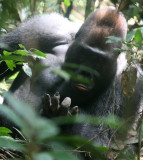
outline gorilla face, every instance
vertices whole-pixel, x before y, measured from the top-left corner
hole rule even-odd
[[[87,45],[82,43],[74,42],[69,48],[66,55],[65,62],[68,63],[77,65],[78,67],[73,69],[69,68],[62,68],[73,72],[78,76],[81,76],[89,80],[89,82],[84,82],[76,80],[71,80],[71,85],[74,89],[77,92],[90,95],[89,94],[93,95],[93,94],[102,92],[109,84],[115,75],[116,73],[116,57],[112,55],[112,53],[105,52],[95,48],[93,48]],[[84,69],[85,66],[88,69]]]

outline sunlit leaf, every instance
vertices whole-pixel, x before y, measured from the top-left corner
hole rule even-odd
[[[3,60],[7,60],[20,61],[25,61],[26,60],[25,57],[17,55],[10,55],[8,56],[0,56],[0,60],[2,61]]]
[[[71,4],[69,0],[64,0],[64,3],[68,8],[70,5]]]
[[[25,50],[17,50],[13,53],[20,55],[27,56],[29,55],[29,52]]]
[[[11,136],[9,134],[13,132],[9,129],[5,127],[0,127],[0,136]]]
[[[12,71],[15,69],[13,68],[17,68],[16,67],[15,63],[11,60],[6,60],[5,62],[9,69]]]
[[[32,76],[32,71],[28,64],[27,63],[23,63],[23,66],[22,67],[25,73],[30,77]]]
[[[47,57],[46,54],[45,54],[42,52],[36,49],[35,50],[33,53],[34,54],[41,57],[46,58]]]
[[[25,49],[25,48],[22,44],[18,44],[20,48]]]
[[[132,30],[127,34],[126,41],[128,42],[132,39],[136,32],[136,30]]]
[[[12,54],[12,52],[4,51],[3,50],[3,55],[6,56],[8,56]]]
[[[8,79],[14,80],[17,76],[19,72],[16,72],[14,75],[10,76],[10,78]]]
[[[1,83],[0,84],[0,89],[7,91],[8,91],[9,86],[8,85],[5,81]]]
[[[141,33],[141,28],[138,28],[135,34],[134,39],[136,43],[140,43],[143,39],[142,32]]]

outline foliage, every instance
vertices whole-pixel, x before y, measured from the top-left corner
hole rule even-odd
[[[7,155],[7,158],[14,158],[18,157],[20,159],[25,159],[38,160],[42,159],[53,160],[53,159],[60,160],[76,160],[81,159],[80,153],[88,154],[92,156],[93,159],[95,157],[103,160],[105,159],[104,154],[110,153],[110,150],[105,146],[101,146],[92,142],[92,141],[96,136],[89,140],[84,139],[80,137],[66,135],[66,136],[61,135],[59,126],[68,124],[79,123],[83,123],[97,125],[103,124],[106,127],[104,132],[108,131],[111,128],[115,130],[115,132],[119,129],[121,130],[123,124],[120,119],[114,116],[110,115],[109,116],[100,118],[101,117],[83,116],[79,116],[81,115],[76,116],[58,117],[57,118],[49,119],[39,116],[39,114],[28,105],[15,99],[9,92],[6,96],[7,101],[11,104],[11,108],[5,105],[0,105],[0,112],[6,116],[10,119],[9,123],[14,122],[19,129],[13,129],[17,132],[19,139],[13,139],[11,136],[12,132],[8,129],[0,126],[0,150],[4,149],[6,151],[2,154],[10,153],[12,154]],[[134,156],[132,153],[127,154],[125,148],[117,157],[126,157],[127,160]],[[12,157],[9,155],[14,155]]]
[[[13,71],[17,64],[18,65],[23,65],[23,69],[28,76],[32,76],[32,72],[30,67],[27,65],[28,61],[28,59],[32,60],[30,62],[30,64],[33,59],[33,63],[35,59],[36,61],[36,58],[45,58],[46,56],[45,54],[40,51],[36,49],[34,49],[27,51],[24,47],[23,45],[19,44],[19,47],[22,48],[13,52],[5,51],[3,51],[3,55],[0,55],[0,61],[4,61],[7,65],[10,70]]]
[[[117,48],[114,49],[120,52],[126,52],[127,54],[128,64],[130,65],[132,63],[141,63],[141,62],[143,58],[143,27],[140,27],[132,30],[127,34],[126,41],[124,41],[121,39],[117,37],[111,36],[109,36],[107,41],[105,42],[108,43],[114,43],[119,41],[123,41],[122,42],[124,46],[123,49]]]
[[[135,86],[137,79],[137,72],[139,73],[142,81],[143,81],[143,72],[137,67],[140,63],[140,65],[143,70],[143,27],[139,27],[137,28],[132,30],[127,34],[126,41],[122,41],[122,42],[124,45],[124,49],[115,49],[120,52],[125,52],[126,54],[128,65],[126,69],[122,74],[122,88],[124,95],[128,97],[129,100],[132,96],[135,90]],[[140,159],[140,153],[143,135],[142,134],[142,128],[143,122],[142,124],[143,116],[143,115],[141,115],[141,117],[139,121],[141,122],[138,127],[138,148],[138,159]],[[118,41],[118,38],[114,37],[115,38],[110,37],[112,38],[108,40],[114,42]],[[126,154],[124,157],[124,159],[126,155],[127,156]]]
[[[132,62],[131,61],[134,63],[141,62],[143,58],[143,27],[139,27],[139,28],[134,29],[128,33],[127,37],[126,42],[123,42],[123,45],[124,43],[127,47],[127,48],[126,52],[128,53],[128,62]]]
[[[20,49],[13,52],[7,51],[3,51],[3,53],[4,54],[0,55],[0,62],[4,61],[9,69],[12,71],[16,68],[17,65],[22,65],[22,68],[26,74],[30,77],[32,76],[32,69],[33,63],[35,63],[37,59],[49,58],[44,53],[36,49],[30,49],[28,52],[23,45],[19,44]],[[88,84],[92,82],[87,78],[80,75],[76,75],[73,71],[68,71],[67,68],[65,72],[65,70],[60,70],[52,69],[52,72],[60,76],[66,80],[69,81],[67,80],[73,79],[77,81],[82,82],[86,84]],[[69,64],[64,63],[63,66],[70,68],[70,70],[77,69],[75,68],[80,68],[80,70],[86,71],[88,74],[88,72],[93,74],[97,76],[99,76],[99,74],[97,71],[93,70],[88,67],[74,64]],[[48,68],[51,66],[47,66],[37,65],[39,67],[36,69],[41,69]],[[6,85],[4,80],[4,83],[0,83],[1,87],[6,90],[7,86],[7,83]]]
[[[15,99],[11,94],[7,94],[6,97],[8,101],[11,105],[11,108],[4,105],[0,105],[0,111],[16,124],[18,128],[20,128],[21,132],[17,130],[22,140],[15,140],[10,136],[11,132],[9,129],[2,127],[0,129],[0,147],[3,148],[14,151],[22,152],[25,159],[39,160],[44,158],[46,160],[52,159],[61,160],[66,159],[73,160],[80,159],[75,156],[79,153],[81,148],[85,153],[88,152],[97,157],[104,159],[104,156],[100,152],[108,153],[108,149],[104,146],[100,146],[96,144],[94,144],[90,141],[79,137],[67,136],[63,136],[59,134],[60,132],[58,125],[61,125],[69,123],[85,123],[85,119],[87,123],[96,124],[100,124],[102,123],[108,127],[110,126],[112,128],[117,129],[118,126],[121,125],[120,121],[115,117],[109,116],[102,119],[95,117],[88,117],[82,116],[74,117],[68,116],[70,117],[60,117],[52,120],[41,117],[28,105]],[[23,157],[19,158],[22,159]]]
[[[11,29],[15,28],[18,24],[26,19],[32,15],[47,12],[51,12],[55,11],[58,12],[59,5],[57,2],[57,0],[9,0],[1,0],[0,3],[0,22],[0,33],[4,33],[11,30]]]

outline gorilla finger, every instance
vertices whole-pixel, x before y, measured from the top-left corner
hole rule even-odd
[[[69,108],[71,104],[71,98],[67,97],[62,101],[61,106],[62,107],[64,107]]]
[[[59,92],[57,92],[53,95],[59,100],[60,100],[60,96]]]
[[[74,106],[72,109],[71,115],[72,114],[73,115],[77,115],[79,110],[78,107],[79,106]]]
[[[68,97],[67,97],[62,101],[61,106],[59,109],[58,115],[60,116],[64,116],[69,114],[69,108],[71,104],[71,99]]]
[[[51,108],[52,112],[56,112],[58,110],[59,106],[59,101],[60,97],[59,92],[57,95],[57,93],[52,97],[51,102],[52,103]]]
[[[47,112],[49,109],[51,105],[51,99],[49,94],[44,94],[44,97],[42,98],[43,110],[43,111]]]

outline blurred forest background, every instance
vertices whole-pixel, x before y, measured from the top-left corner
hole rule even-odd
[[[129,48],[126,50],[128,57],[128,63],[137,63],[143,68],[142,63],[143,65],[143,0],[0,0],[0,34],[5,34],[16,28],[18,25],[30,17],[37,14],[42,14],[46,13],[57,12],[68,18],[69,20],[74,21],[78,23],[83,23],[87,16],[93,11],[99,8],[108,7],[114,7],[118,9],[123,12],[128,22],[128,33],[127,38],[125,42],[122,42]],[[12,120],[19,126],[23,132],[18,131],[22,138],[20,140],[11,138],[11,131],[3,127],[0,127],[0,159],[15,159],[16,156],[18,159],[47,160],[74,160],[81,159],[77,156],[74,156],[70,153],[79,153],[81,148],[83,143],[85,144],[90,142],[76,137],[63,137],[59,136],[59,132],[57,122],[52,122],[48,120],[43,119],[21,102],[15,103],[12,96],[8,95],[9,102],[16,108],[14,108],[18,113],[23,115],[23,119],[21,122],[21,117],[17,116],[11,110],[5,111],[7,115],[10,115]],[[139,130],[139,140],[138,154],[137,156],[130,152],[125,149],[121,151],[118,155],[111,151],[111,159],[119,159],[132,160],[136,159],[141,160],[143,153],[141,152],[142,144],[142,125],[140,125]],[[87,154],[93,151],[95,152],[94,147],[96,147],[96,151],[103,152],[104,154],[109,151],[107,147],[103,146],[98,146],[91,144],[86,148]],[[12,77],[10,80],[0,83],[0,93],[7,91],[12,81],[15,77]],[[104,120],[109,123],[107,124],[112,126],[114,124],[115,126],[119,123],[113,120],[106,119]],[[54,151],[49,150],[49,151],[43,149],[50,147],[48,145],[52,145]],[[69,144],[73,146],[74,150],[68,146]],[[99,156],[101,160],[102,159],[96,152],[95,157]],[[74,146],[81,146],[77,148]],[[63,122],[61,119],[61,123]]]
[[[129,28],[134,28],[143,25],[143,1],[141,0],[86,0],[36,0],[1,0],[0,3],[0,24],[1,32],[7,32],[11,30],[19,24],[28,18],[36,14],[41,14],[46,13],[57,12],[64,15],[64,16],[68,18],[72,21],[79,21],[83,22],[84,20],[88,15],[90,13],[98,8],[100,8],[110,6],[118,8],[118,9],[124,13],[129,23]]]

